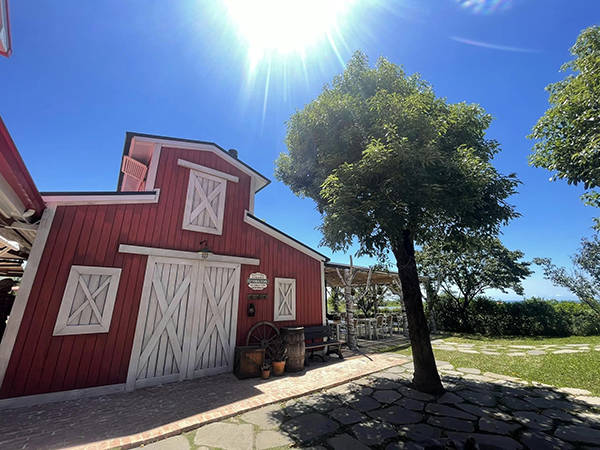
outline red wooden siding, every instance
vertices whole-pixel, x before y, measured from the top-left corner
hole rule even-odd
[[[264,320],[273,321],[274,277],[296,278],[297,282],[297,320],[293,322],[277,322],[279,326],[292,324],[317,325],[322,323],[320,262],[244,223],[244,211],[249,204],[250,177],[211,152],[163,148],[155,185],[162,190],[157,204],[65,206],[59,207],[54,220],[0,393],[3,398],[122,383],[126,380],[146,265],[147,256],[118,253],[119,244],[128,244],[191,251],[198,251],[200,241],[207,239],[209,248],[216,254],[260,258],[261,266],[242,266],[237,336],[238,345],[243,345],[248,331],[253,324]],[[118,267],[123,268],[109,333],[61,336],[52,335],[71,265]],[[180,158],[240,177],[238,183],[228,182],[223,232],[220,236],[183,230],[182,225],[189,170],[176,164]],[[246,294],[252,293],[245,281],[251,272],[266,273],[270,281],[267,300],[252,300],[256,307],[256,317],[248,318]]]

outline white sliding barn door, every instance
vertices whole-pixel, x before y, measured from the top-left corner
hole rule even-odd
[[[144,283],[127,383],[129,389],[185,379],[189,352],[186,336],[191,333],[192,322],[191,318],[194,304],[194,289],[197,283],[197,264],[190,260],[176,260],[168,258],[149,257]]]
[[[240,264],[209,262],[161,257],[149,257],[147,266],[127,380],[127,389],[132,390],[136,388],[182,380],[205,375],[233,370],[233,355],[237,325],[237,309],[239,294]]]
[[[233,360],[235,347],[240,276],[240,264],[208,262],[201,263],[198,292],[199,301],[197,306],[193,330],[193,345],[191,350],[188,374],[189,378],[225,372],[233,370]]]

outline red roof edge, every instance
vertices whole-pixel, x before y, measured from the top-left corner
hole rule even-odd
[[[1,116],[0,117],[0,172],[19,198],[26,208],[35,210],[34,217],[39,218],[46,206],[24,162],[15,145]]]

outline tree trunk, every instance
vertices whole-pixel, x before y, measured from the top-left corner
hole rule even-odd
[[[344,293],[346,309],[346,317],[347,337],[348,345],[349,349],[353,351],[357,350],[357,346],[356,331],[354,325],[354,319],[353,315],[354,309],[354,300],[351,292],[352,274],[350,269],[344,269]]]
[[[428,326],[423,307],[422,298],[414,253],[414,244],[410,230],[403,230],[403,238],[392,243],[392,249],[397,261],[398,272],[401,283],[408,322],[413,358],[414,370],[413,384],[417,390],[432,394],[438,394],[444,391],[437,369],[433,352],[431,345]]]
[[[428,306],[429,314],[429,326],[431,334],[438,334],[437,328],[435,320],[435,303],[437,299],[437,294],[429,279],[426,285],[426,290],[427,294],[426,301]]]

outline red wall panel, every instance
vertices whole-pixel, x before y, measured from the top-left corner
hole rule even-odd
[[[297,320],[293,322],[277,322],[278,326],[297,324],[310,326],[322,324],[320,262],[245,223],[244,211],[249,206],[250,177],[211,152],[162,148],[155,187],[160,188],[160,200],[157,204],[64,206],[58,208],[30,296],[4,381],[0,389],[0,398],[29,395],[125,382],[130,358],[146,265],[147,257],[118,253],[120,243],[197,252],[200,241],[206,239],[211,250],[217,254],[258,258],[262,263],[258,266],[242,266],[237,335],[237,345],[244,345],[249,329],[258,321],[273,321],[274,277],[296,278]],[[109,333],[62,336],[52,335],[71,265],[121,267],[122,273]],[[220,236],[182,230],[183,214],[190,170],[176,165],[179,158],[237,176],[239,183],[228,182],[223,232]],[[244,282],[252,272],[262,272],[268,276],[267,300],[252,300],[256,308],[256,317],[247,317],[247,294],[255,293]]]

